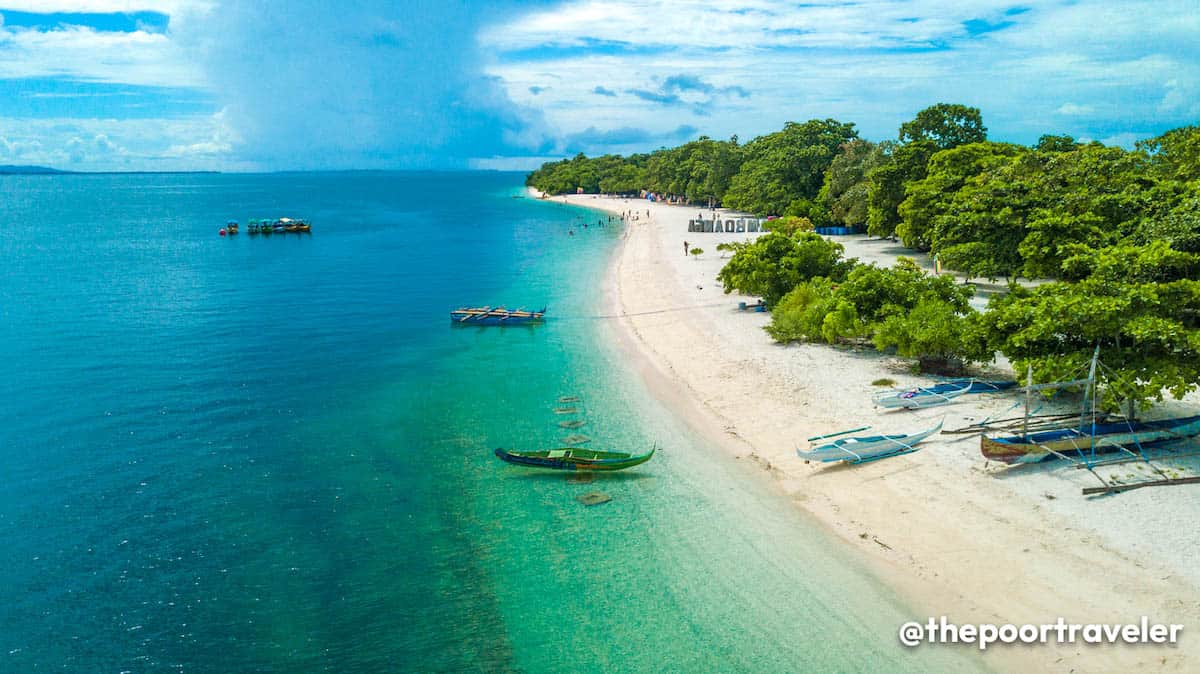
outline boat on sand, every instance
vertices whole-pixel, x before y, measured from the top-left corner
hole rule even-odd
[[[909,453],[917,451],[915,446],[928,437],[941,431],[944,419],[934,426],[919,433],[860,436],[842,438],[806,451],[797,450],[797,454],[802,458],[812,461],[823,462],[842,461],[857,464]],[[829,438],[842,434],[838,433],[813,439]]]
[[[1126,451],[1137,446],[1192,437],[1200,434],[1200,415],[1151,421],[1124,421],[1101,423],[1086,423],[1081,426],[1047,430],[1029,434],[999,437],[981,436],[981,454],[989,460],[1010,464],[1030,463],[1082,453],[1108,453]]]
[[[948,403],[958,397],[971,391],[974,385],[973,381],[967,381],[949,385],[943,384],[932,387],[925,387],[903,390],[892,390],[879,393],[873,396],[873,402],[875,406],[887,408],[900,408],[915,409],[935,406]]]

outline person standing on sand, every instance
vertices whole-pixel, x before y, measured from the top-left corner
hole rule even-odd
[[[684,240],[683,245],[685,256],[686,257],[687,257],[689,248],[688,246],[688,242]]]

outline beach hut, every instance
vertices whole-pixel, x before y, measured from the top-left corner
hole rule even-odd
[[[714,232],[714,224],[713,220],[706,220],[701,220],[702,224],[703,232],[710,233]]]
[[[736,232],[742,233],[746,231],[746,221],[743,217],[736,220]]]
[[[724,232],[731,233],[735,232],[735,222],[731,219],[726,219],[725,221]]]

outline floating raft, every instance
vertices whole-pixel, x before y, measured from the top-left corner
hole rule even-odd
[[[490,325],[512,325],[538,323],[542,322],[546,310],[544,306],[540,311],[510,310],[503,307],[496,308],[486,307],[461,307],[450,312],[450,317],[453,324]]]
[[[572,434],[561,439],[562,443],[569,445],[573,445],[584,444],[590,442],[591,438],[585,435],[579,434]]]
[[[581,401],[580,396],[570,395],[568,396],[560,396],[557,400],[557,402],[562,403],[576,403]]]
[[[558,422],[558,426],[562,428],[572,429],[579,428],[586,424],[586,421],[582,420],[571,420],[567,421]]]
[[[575,414],[579,411],[577,407],[562,407],[554,409],[554,413],[560,415]]]

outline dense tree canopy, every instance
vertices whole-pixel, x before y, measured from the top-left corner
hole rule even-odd
[[[973,312],[968,303],[974,287],[956,284],[951,276],[930,276],[908,259],[902,257],[892,269],[868,265],[856,265],[842,282],[834,284],[829,279],[817,278],[800,284],[784,296],[772,313],[772,324],[766,329],[776,341],[811,340],[831,343],[848,339],[872,339],[880,350],[893,347],[902,355],[943,362],[965,358],[984,359],[967,351],[965,317]]]
[[[1016,287],[1006,295],[994,297],[980,320],[990,348],[1003,352],[1019,369],[1031,364],[1038,381],[1077,379],[1097,345],[1109,370],[1104,402],[1109,409],[1117,409],[1125,401],[1162,400],[1164,391],[1179,397],[1200,384],[1200,282],[1195,279],[1200,257],[1173,250],[1163,241],[1143,246],[1123,245],[1098,249],[1077,246],[1063,262],[1064,274],[1074,281],[1045,284],[1032,290]]]
[[[825,174],[825,180],[817,199],[820,211],[818,217],[837,225],[854,227],[866,224],[868,213],[868,198],[869,183],[867,177],[868,172],[883,161],[884,155],[878,145],[864,140],[854,140],[842,145]]]
[[[868,234],[879,237],[889,237],[894,235],[901,220],[898,209],[905,197],[906,185],[925,178],[927,161],[937,151],[937,147],[932,141],[922,140],[903,145],[885,144],[881,145],[884,158],[867,172],[867,190]]]
[[[956,212],[962,210],[961,205],[952,203],[974,178],[989,170],[1009,163],[1012,158],[1024,152],[1024,148],[1009,144],[980,142],[960,146],[938,152],[928,159],[924,178],[910,182],[905,187],[905,200],[898,205],[900,220],[895,232],[906,246],[920,250],[929,250],[933,240],[950,244],[980,240],[976,231],[963,231]],[[943,216],[948,212],[955,213],[950,218]]]
[[[828,119],[810,121],[800,124],[788,122],[783,130],[757,138],[746,145],[744,151],[745,161],[730,183],[723,202],[729,207],[760,214],[809,216],[815,199],[821,188],[825,174],[842,144],[858,137],[853,125]]]
[[[771,232],[739,248],[718,275],[718,280],[722,282],[726,293],[736,290],[742,293],[761,296],[768,305],[772,305],[801,282],[818,276],[839,279],[844,276],[850,264],[841,259],[843,246],[810,232],[798,232],[794,234]]]
[[[726,288],[765,297],[774,312],[768,331],[778,340],[870,340],[877,347],[929,362],[988,360],[998,351],[1020,367],[1031,364],[1039,380],[1062,379],[1086,363],[1097,343],[1112,373],[1106,403],[1111,407],[1126,398],[1141,403],[1200,387],[1200,126],[1181,127],[1138,143],[1134,150],[1076,141],[1072,136],[1045,134],[1031,148],[988,141],[979,110],[940,102],[900,126],[897,139],[876,144],[858,139],[853,124],[824,119],[792,124],[745,144],[703,137],[678,147],[630,157],[580,155],[541,166],[526,182],[546,192],[654,192],[701,204],[714,203],[762,214],[788,215],[771,223],[773,231],[751,242],[717,246],[734,254],[718,277]],[[814,223],[858,226],[865,221],[872,236],[899,236],[905,245],[936,255],[943,266],[982,278],[1048,278],[1033,290],[1015,286],[981,314],[967,307],[971,287],[928,275],[909,262],[886,270],[841,259],[842,247],[810,232]]]

